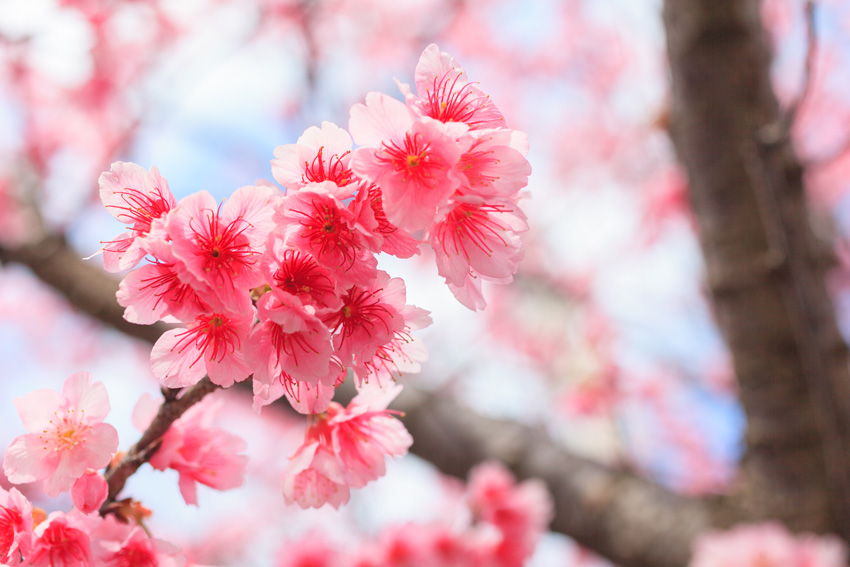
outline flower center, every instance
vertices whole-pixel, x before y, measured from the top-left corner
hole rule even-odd
[[[283,260],[279,268],[274,274],[273,279],[276,286],[293,295],[309,295],[313,300],[324,304],[323,297],[334,295],[334,283],[319,266],[315,260],[307,254],[293,249],[287,249],[283,255]]]
[[[237,330],[233,327],[229,318],[219,312],[209,315],[201,315],[196,318],[193,326],[178,334],[179,339],[174,348],[182,352],[192,344],[200,352],[190,366],[196,364],[202,357],[221,362],[228,353],[233,353],[241,344]]]
[[[43,450],[50,450],[58,452],[73,449],[86,441],[85,434],[92,428],[82,423],[84,416],[84,410],[80,410],[79,417],[73,407],[62,413],[56,411],[53,418],[48,421],[53,429],[45,428],[39,438],[43,443]]]
[[[350,169],[341,162],[351,152],[347,151],[341,155],[333,154],[326,162],[323,155],[324,146],[319,148],[316,156],[311,163],[305,162],[305,172],[302,176],[303,183],[314,182],[331,181],[341,187],[346,185],[351,182],[353,174]]]
[[[139,542],[131,542],[125,547],[115,553],[107,560],[109,567],[156,567],[160,564],[150,549]]]
[[[442,162],[433,153],[430,142],[426,142],[420,134],[413,134],[407,133],[401,143],[391,142],[384,142],[382,149],[376,155],[377,160],[391,165],[395,171],[402,175],[405,181],[412,180],[432,188],[436,185],[435,172],[444,169]]]

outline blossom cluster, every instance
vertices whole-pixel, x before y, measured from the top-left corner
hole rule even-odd
[[[105,268],[116,272],[133,268],[144,258],[151,260],[124,277],[118,296],[127,320],[145,325],[161,320],[182,322],[186,328],[166,332],[153,348],[151,359],[154,376],[167,388],[191,386],[206,375],[223,388],[252,376],[257,408],[285,395],[307,414],[323,412],[347,368],[352,368],[361,382],[374,375],[379,380],[418,364],[422,349],[412,349],[410,331],[429,323],[425,311],[406,304],[404,282],[378,269],[376,255],[382,252],[406,259],[419,253],[419,244],[428,243],[434,249],[439,273],[461,302],[473,308],[484,307],[481,280],[510,281],[524,252],[518,234],[528,228],[516,200],[530,173],[525,134],[504,127],[502,114],[448,55],[433,45],[426,48],[415,71],[417,94],[400,84],[406,103],[375,92],[351,109],[350,133],[329,122],[307,130],[297,143],[278,147],[271,167],[275,179],[287,188],[285,195],[270,184],[242,187],[220,205],[204,190],[177,202],[159,171],[119,161],[99,179],[101,201],[116,218],[128,224],[128,229],[103,247]],[[320,401],[302,405],[304,390]],[[352,137],[362,146],[352,151]]]
[[[532,554],[553,513],[551,499],[540,481],[526,481],[518,484],[509,472],[497,463],[484,463],[471,471],[465,497],[469,515],[464,522],[453,524],[405,524],[384,531],[378,539],[364,543],[355,551],[346,551],[338,548],[318,533],[309,533],[300,540],[287,543],[275,567],[334,567],[338,565],[348,565],[355,567],[521,567]]]
[[[42,510],[35,508],[15,487],[7,491],[0,487],[0,564],[11,567],[138,567],[142,566],[181,567],[186,563],[178,548],[167,542],[150,537],[140,525],[119,522],[113,515],[102,518],[96,513],[84,513],[77,508],[68,513],[57,511],[46,515]]]
[[[769,522],[763,524],[738,526],[728,531],[714,531],[706,533],[695,542],[693,557],[688,567],[727,567],[733,565],[737,567],[847,567],[847,551],[845,545],[836,536],[818,536],[811,534],[793,535],[781,523]]]
[[[413,440],[389,404],[403,388],[394,380],[403,373],[416,373],[427,354],[411,333],[431,323],[427,312],[406,302],[405,281],[377,268],[380,253],[407,259],[419,254],[423,245],[433,248],[438,272],[458,299],[470,309],[484,308],[481,281],[508,282],[524,252],[519,236],[528,226],[517,202],[530,174],[525,134],[505,127],[501,112],[449,55],[432,45],[424,51],[415,72],[415,89],[399,83],[404,102],[376,92],[352,108],[348,131],[330,122],[308,129],[296,143],[276,148],[270,172],[286,191],[267,181],[239,188],[220,204],[204,190],[177,201],[159,170],[119,161],[99,177],[100,198],[108,211],[128,228],[102,247],[105,269],[126,274],[116,295],[128,322],[178,324],[160,337],[150,352],[151,371],[172,401],[205,377],[222,388],[251,379],[255,412],[283,397],[309,420],[304,439],[283,472],[283,498],[302,507],[341,506],[355,490],[385,474],[385,457],[405,455]],[[106,388],[84,371],[67,378],[61,392],[40,389],[14,401],[27,433],[15,439],[4,454],[3,471],[12,484],[42,481],[47,496],[70,492],[74,509],[44,514],[15,489],[0,491],[0,566],[180,566],[186,562],[173,545],[149,537],[141,520],[150,512],[130,499],[115,501],[120,488],[109,476],[127,460],[118,451],[117,430],[103,422],[110,409]],[[143,455],[131,447],[128,457],[179,473],[179,487],[186,504],[197,504],[197,483],[224,490],[242,485],[246,467],[245,441],[212,425],[220,401],[208,397],[172,421]],[[518,565],[529,553],[550,512],[538,487],[514,490],[511,477],[484,471],[480,489],[470,493],[475,513],[503,536],[488,539],[486,554],[503,558],[492,565]],[[161,405],[144,395],[133,412],[133,423],[140,431],[151,432]],[[336,389],[351,373],[359,394],[346,406],[332,401]]]
[[[103,246],[104,268],[114,272],[132,269],[121,282],[117,298],[132,323],[179,322],[182,326],[164,333],[151,350],[152,374],[167,388],[187,388],[205,377],[224,388],[251,377],[256,411],[284,396],[302,414],[319,415],[295,458],[297,462],[322,461],[330,446],[346,468],[337,443],[315,443],[329,436],[316,432],[339,420],[339,407],[330,405],[336,388],[351,370],[360,389],[367,383],[390,384],[399,374],[416,372],[427,354],[410,333],[431,323],[426,311],[406,303],[405,281],[378,269],[377,254],[384,253],[401,258],[413,257],[427,244],[434,249],[438,272],[461,302],[473,309],[484,307],[481,281],[509,282],[523,253],[519,234],[528,228],[517,199],[530,174],[525,134],[505,127],[501,112],[450,56],[432,45],[424,51],[415,71],[416,93],[407,85],[399,84],[405,102],[374,92],[352,108],[349,131],[329,122],[308,129],[295,144],[279,146],[271,163],[273,176],[287,191],[265,182],[238,189],[221,204],[203,190],[177,201],[159,171],[119,161],[98,179],[103,205],[129,229]],[[338,485],[361,486],[364,478],[328,469],[320,474]],[[406,453],[400,442],[386,445],[384,455]],[[376,426],[367,442],[378,447]],[[347,489],[332,498],[337,506]],[[385,406],[367,410],[385,415]]]
[[[102,517],[98,512],[107,498],[108,488],[106,481],[96,470],[106,467],[113,458],[118,446],[118,434],[112,426],[103,422],[110,409],[107,393],[103,383],[93,382],[90,373],[78,372],[65,381],[62,391],[38,390],[15,400],[16,409],[29,433],[15,439],[6,451],[3,466],[8,481],[16,484],[43,481],[44,492],[52,497],[70,490],[74,508],[69,512],[55,511],[48,515],[36,508],[15,488],[7,491],[0,488],[0,566],[52,567],[58,565],[69,567],[125,567],[147,565],[178,567],[185,563],[177,548],[163,541],[149,537],[140,525],[120,522],[113,516]],[[129,503],[121,517],[145,514],[141,508]]]

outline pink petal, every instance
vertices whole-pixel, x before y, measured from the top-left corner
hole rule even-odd
[[[136,403],[133,410],[131,420],[135,428],[140,431],[145,431],[155,417],[161,404],[155,400],[149,394],[145,393],[139,399]]]
[[[19,416],[24,426],[28,431],[40,433],[45,428],[50,426],[50,421],[54,418],[56,410],[61,407],[64,402],[63,396],[57,391],[45,389],[28,392],[24,397],[15,398],[13,401]]]
[[[357,104],[352,107],[350,113],[349,130],[355,142],[363,146],[380,147],[384,141],[401,139],[414,123],[414,116],[405,104],[382,93],[371,92],[367,94],[365,104]]]
[[[151,367],[154,375],[162,385],[171,388],[179,388],[193,385],[202,379],[207,372],[200,351],[191,344],[185,347],[182,352],[176,348],[179,341],[178,335],[186,331],[182,329],[173,329],[163,334],[153,347],[151,353]]]
[[[15,438],[6,450],[3,465],[4,473],[10,482],[17,484],[32,482],[47,478],[57,467],[59,463],[59,454],[53,451],[45,451],[43,443],[37,434],[28,434]]]
[[[92,375],[87,372],[77,372],[65,380],[62,392],[68,400],[71,407],[85,412],[85,416],[81,421],[88,424],[102,421],[108,415],[110,408],[106,386],[101,382],[92,383]]]

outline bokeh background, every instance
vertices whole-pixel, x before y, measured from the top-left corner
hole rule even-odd
[[[411,0],[150,0],[1,0],[0,5],[0,244],[11,247],[49,233],[63,233],[83,258],[123,229],[97,200],[97,178],[114,160],[157,166],[178,198],[203,189],[222,200],[240,186],[271,178],[269,161],[276,146],[295,142],[305,128],[328,120],[346,127],[350,107],[376,89],[401,99],[395,80],[410,84],[419,55],[430,42],[451,53],[504,113],[509,126],[529,133],[532,174],[522,205],[529,218],[526,256],[512,285],[487,287],[488,309],[476,314],[459,305],[443,284],[427,251],[411,263],[382,258],[383,268],[407,281],[408,301],[431,311],[435,325],[419,333],[431,355],[421,374],[403,380],[459,398],[474,411],[530,423],[583,455],[643,472],[678,490],[693,493],[721,492],[735,470],[744,425],[725,348],[715,328],[703,288],[701,256],[687,204],[686,180],[677,167],[668,135],[668,83],[658,0]],[[458,517],[461,481],[445,478],[412,455],[391,464],[387,477],[356,493],[344,511],[287,509],[279,495],[280,471],[301,440],[302,422],[271,407],[256,417],[246,396],[234,393],[221,409],[221,426],[239,433],[249,442],[250,475],[242,488],[223,494],[201,488],[199,509],[182,505],[175,476],[142,468],[126,489],[154,511],[150,527],[210,564],[273,566],[287,539],[318,529],[351,546],[393,524]],[[25,269],[9,263],[0,269],[0,447],[23,432],[10,400],[36,388],[57,388],[73,371],[88,370],[107,385],[123,449],[136,439],[129,417],[138,395],[159,390],[148,368],[149,348],[77,313]],[[816,65],[806,78],[807,33],[802,0],[765,0],[762,13],[775,42],[774,85],[786,105],[806,92],[793,135],[806,163],[817,228],[843,252],[850,217],[850,100],[850,7],[836,0],[818,3]],[[595,564],[562,536],[548,535],[531,564],[536,567]],[[838,265],[832,282],[843,325],[848,326],[846,270]],[[68,507],[67,501],[41,502],[46,508]]]

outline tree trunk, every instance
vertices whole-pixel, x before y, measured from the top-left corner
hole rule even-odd
[[[770,82],[770,48],[759,18],[760,3],[756,0],[665,0],[664,14],[673,90],[671,130],[678,155],[686,169],[717,320],[730,348],[747,422],[746,451],[734,489],[718,521],[721,525],[743,520],[780,519],[794,529],[850,535],[850,399],[847,348],[839,332],[824,281],[827,254],[810,229],[801,168],[788,135],[788,117],[781,112]]]

